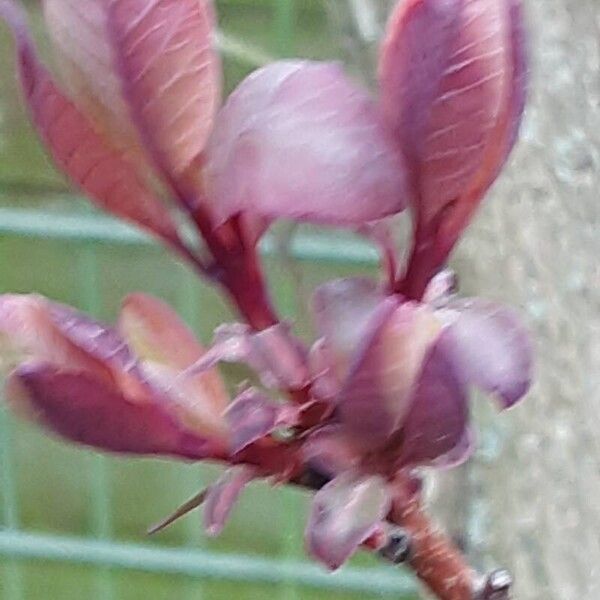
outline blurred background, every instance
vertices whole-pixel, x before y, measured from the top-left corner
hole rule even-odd
[[[452,260],[465,295],[476,293],[517,306],[529,321],[538,344],[537,382],[532,393],[520,407],[498,417],[488,401],[473,403],[480,434],[477,457],[466,467],[433,482],[430,497],[438,518],[464,546],[478,568],[505,565],[516,575],[518,600],[597,600],[600,596],[600,243],[600,5],[597,0],[528,1],[533,71],[532,91],[521,142],[508,167]],[[206,541],[194,514],[151,541],[144,536],[145,529],[218,475],[218,468],[106,458],[68,447],[10,419],[0,408],[0,600],[154,600],[171,598],[209,600],[420,598],[410,578],[398,570],[384,568],[363,555],[333,578],[304,560],[302,544],[306,499],[300,492],[255,485],[244,496],[222,538]],[[12,45],[4,27],[0,27],[0,292],[39,292],[112,321],[123,296],[134,289],[150,292],[170,301],[207,342],[215,325],[230,317],[229,310],[214,292],[198,283],[189,271],[140,234],[97,213],[75,195],[52,168],[26,120],[14,80]],[[376,50],[392,0],[217,0],[227,91],[256,66],[276,56],[342,59],[355,76],[373,84]],[[309,331],[303,307],[311,289],[325,278],[375,271],[376,252],[363,242],[329,231],[291,231],[285,226],[267,239],[264,248],[273,291],[283,314],[297,316],[299,329]],[[25,1],[44,49],[38,0]]]

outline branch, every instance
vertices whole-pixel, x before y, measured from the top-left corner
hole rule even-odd
[[[430,519],[422,509],[417,501],[413,500],[405,504],[393,506],[392,521],[401,527],[409,539],[390,539],[390,544],[380,552],[383,557],[397,564],[397,547],[406,548],[399,554],[424,585],[440,600],[511,600],[512,577],[506,570],[496,570],[486,577],[479,576],[468,564],[460,551],[450,540]]]

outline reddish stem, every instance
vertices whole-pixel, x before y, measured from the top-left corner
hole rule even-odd
[[[239,251],[230,252],[219,264],[221,271],[219,280],[240,312],[253,329],[260,331],[276,324],[278,320],[267,294],[265,280],[258,259],[255,248],[239,248]]]
[[[397,284],[395,291],[410,299],[421,301],[429,283],[444,262],[447,258],[447,254],[441,254],[435,246],[436,242],[436,232],[434,227],[424,227],[420,218],[417,218],[417,224],[413,236],[412,249],[404,276]]]
[[[411,537],[411,555],[408,563],[416,575],[433,594],[440,600],[475,600],[477,579],[475,573],[466,562],[462,554],[439,528],[435,526],[416,501],[394,505],[392,516],[392,521],[407,531]]]
[[[193,215],[194,221],[213,256],[215,264],[212,270],[214,279],[222,286],[247,322],[256,330],[262,330],[276,324],[278,320],[267,293],[267,289],[255,246],[245,245],[239,230],[233,221],[229,221],[217,228],[213,227],[209,215],[201,208],[195,208]]]

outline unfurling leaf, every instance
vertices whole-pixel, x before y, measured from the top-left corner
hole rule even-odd
[[[202,458],[219,456],[224,453],[226,432],[223,419],[221,431],[199,426],[181,407],[173,391],[162,386],[146,372],[144,367],[117,331],[82,314],[69,307],[53,303],[39,296],[16,296],[0,296],[0,362],[5,372],[10,374],[8,399],[15,410],[25,417],[38,422],[70,440],[110,451],[146,454],[165,454],[190,458]]]
[[[453,461],[466,459],[472,446],[466,445],[469,415],[468,400],[465,386],[453,360],[453,341],[446,331],[438,339],[426,358],[412,397],[410,408],[405,418],[401,432],[401,445],[398,463],[405,466],[432,465],[438,458],[442,460],[449,455]]]
[[[230,469],[224,473],[222,477],[208,489],[204,504],[204,524],[207,534],[213,537],[218,536],[222,531],[232,511],[234,506],[245,487],[253,480],[255,475],[253,469],[242,466],[238,466]]]
[[[205,371],[192,373],[187,370],[206,354],[194,335],[171,308],[158,299],[142,294],[134,294],[126,298],[121,312],[119,326],[124,338],[137,356],[147,377],[170,396],[181,420],[194,430],[211,436],[226,438],[228,434],[224,416],[229,397],[218,371],[213,368]]]
[[[367,93],[348,80],[337,65],[295,61],[273,63],[253,73],[234,91],[217,117],[215,130],[206,152],[205,183],[212,210],[223,220],[241,211],[269,217],[341,224],[361,224],[402,211],[408,200],[404,162],[391,139],[374,103]]]
[[[124,95],[142,139],[157,165],[171,180],[178,181],[189,168],[199,171],[199,159],[209,136],[220,100],[221,74],[220,60],[214,46],[214,24],[212,0],[107,0],[108,14],[107,25],[121,78]]]
[[[175,225],[168,211],[138,176],[134,167],[122,151],[115,148],[98,131],[89,118],[76,107],[74,103],[63,94],[36,56],[33,43],[27,31],[24,14],[14,3],[4,1],[0,6],[0,14],[11,27],[17,43],[20,75],[27,103],[34,123],[54,160],[70,179],[101,208],[117,216],[133,222],[161,238],[168,244],[180,248],[181,244]]]
[[[214,20],[211,0],[108,0],[101,2],[94,0],[46,0],[44,6],[45,18],[68,91],[76,104],[109,139],[138,165],[144,167],[150,159],[172,183],[181,183],[187,169],[199,170],[197,163],[209,135],[220,98],[220,61],[213,47]]]
[[[288,325],[281,323],[255,333],[249,326],[239,323],[221,325],[215,332],[213,343],[204,356],[187,370],[189,374],[202,372],[213,367],[220,362],[246,364],[258,374],[266,387],[289,389],[300,389],[308,383],[309,375],[306,352],[300,343],[293,335]]]
[[[474,385],[489,393],[496,395],[505,409],[511,407],[527,393],[531,384],[533,367],[533,349],[528,331],[514,310],[482,299],[465,299],[452,302],[447,308],[457,315],[448,330],[454,341],[453,359],[457,365],[458,371],[465,383]]]
[[[411,406],[414,389],[429,349],[440,333],[442,327],[429,307],[408,302],[396,307],[367,335],[356,353],[355,361],[338,397],[338,410],[340,419],[356,445],[365,449],[374,449],[385,446],[393,434],[399,430]]]
[[[523,46],[521,0],[410,0],[399,4],[390,22],[381,57],[380,80],[384,112],[408,158],[414,173],[416,211],[420,228],[436,238],[435,242],[442,253],[447,253],[465,227],[483,196],[498,174],[514,144],[524,105],[526,69]]]
[[[373,328],[377,326],[389,311],[393,310],[393,305],[387,306],[386,296],[374,280],[366,278],[351,278],[330,281],[320,286],[313,295],[312,306],[317,328],[322,340],[318,351],[322,356],[319,360],[324,366],[327,361],[339,387],[346,378],[357,350]]]
[[[351,557],[361,544],[376,532],[381,523],[386,517],[390,508],[390,500],[384,479],[378,476],[370,476],[348,471],[333,480],[319,491],[314,497],[306,531],[306,540],[308,551],[317,559],[333,570],[338,568]]]
[[[27,363],[13,372],[8,381],[6,390],[7,400],[16,413],[36,422],[68,440],[110,452],[149,455],[159,455],[197,459],[205,458],[212,455],[211,443],[186,430],[158,403],[137,403],[127,398],[117,389],[87,373],[67,372],[48,363]]]
[[[240,452],[253,443],[271,434],[279,427],[291,426],[295,424],[296,417],[294,407],[286,404],[277,403],[255,389],[251,388],[240,394],[227,408],[226,417],[231,433],[231,454],[234,455]]]

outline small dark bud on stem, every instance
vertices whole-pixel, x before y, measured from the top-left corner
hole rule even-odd
[[[509,572],[503,569],[499,569],[489,574],[489,575],[475,595],[473,600],[510,600],[511,596],[511,589],[513,584],[513,580]]]
[[[410,534],[404,530],[400,529],[395,531],[391,534],[387,543],[379,552],[381,557],[397,565],[405,563],[409,561],[412,553],[412,542]]]

